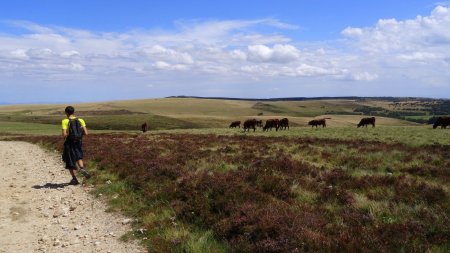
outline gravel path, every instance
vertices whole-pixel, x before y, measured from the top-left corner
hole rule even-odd
[[[46,151],[36,145],[23,142],[10,142],[0,141],[0,253],[21,252],[136,252],[146,252],[135,243],[123,243],[118,238],[130,230],[129,220],[117,214],[105,213],[106,205],[91,195],[89,187],[67,185],[71,178],[60,159],[60,154]]]

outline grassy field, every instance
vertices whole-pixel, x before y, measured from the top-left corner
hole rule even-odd
[[[151,130],[201,128],[218,128],[228,126],[229,122],[237,120],[243,121],[249,118],[267,119],[277,117],[288,117],[294,126],[305,126],[308,121],[314,118],[331,117],[330,126],[350,126],[356,124],[362,116],[353,111],[362,106],[371,107],[383,105],[387,108],[390,102],[340,99],[297,101],[257,101],[225,100],[182,98],[166,98],[164,99],[156,99],[75,104],[79,116],[85,118],[89,123],[91,129],[106,130],[136,130],[144,122],[149,122]],[[11,106],[0,106],[0,121],[7,122],[20,122],[48,124],[58,124],[64,115],[63,110],[66,105],[15,105]],[[396,119],[379,117],[379,123],[383,125],[411,125],[412,123],[407,121]]]
[[[403,143],[411,146],[432,145],[450,145],[450,130],[442,129],[433,129],[429,126],[405,125],[401,126],[389,125],[390,120],[386,120],[385,125],[379,126],[374,128],[370,127],[366,128],[357,128],[346,121],[349,127],[344,127],[342,123],[339,127],[314,128],[308,127],[291,127],[290,130],[264,132],[259,127],[256,132],[250,132],[244,133],[242,129],[216,128],[176,129],[167,129],[150,131],[143,135],[178,134],[208,134],[234,136],[257,136],[280,137],[299,138],[306,137],[332,139],[377,141],[389,143]],[[60,135],[60,128],[59,124],[47,124],[16,122],[4,122],[0,121],[0,135],[10,134],[41,135]],[[141,134],[138,130],[131,131],[103,130],[90,130],[91,133],[104,133],[117,132]],[[392,123],[397,122],[393,119]]]
[[[354,127],[332,127],[322,128],[300,127],[294,127],[286,131],[275,131],[263,132],[260,128],[255,132],[244,133],[242,130],[234,129],[213,128],[209,129],[189,129],[167,130],[153,131],[146,134],[155,135],[164,133],[173,134],[203,134],[226,135],[249,136],[287,137],[294,138],[300,138],[309,137],[323,139],[356,140],[373,141],[378,141],[388,143],[399,143],[406,144],[410,146],[435,145],[450,145],[450,130],[433,129],[429,126],[385,126],[381,127],[363,129]]]
[[[362,115],[350,115],[360,106],[389,107],[414,109],[416,101],[398,105],[391,102],[340,100],[259,102],[255,101],[180,99],[164,99],[84,104],[75,106],[94,133],[84,139],[87,165],[94,175],[87,183],[95,185],[95,192],[108,198],[111,211],[120,211],[135,219],[134,231],[122,239],[138,238],[152,252],[448,252],[450,239],[450,130],[431,127],[393,118],[377,117],[377,127],[355,128]],[[59,137],[62,105],[22,105],[0,107],[0,139],[22,140],[41,144],[52,149],[61,150],[63,140]],[[228,129],[229,121],[253,118],[264,119],[288,117],[292,126],[289,130],[264,132],[259,128],[254,132],[245,133],[240,129]],[[306,126],[307,122],[315,118],[330,117],[325,128],[313,128]],[[137,130],[142,121],[148,121],[151,131],[144,134]]]

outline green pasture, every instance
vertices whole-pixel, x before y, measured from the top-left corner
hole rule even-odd
[[[55,125],[35,123],[15,122],[10,122],[0,121],[0,135],[5,133],[10,134],[26,134],[45,135],[49,135],[60,134],[61,130],[59,125]]]
[[[0,136],[3,135],[61,135],[61,128],[60,124],[48,124],[34,123],[18,122],[14,122],[0,121]],[[94,130],[90,129],[88,133],[95,134],[104,133],[113,132],[109,130]],[[113,131],[115,132],[125,132],[123,131]]]
[[[293,127],[289,130],[277,131],[273,130],[264,133],[260,128],[255,132],[252,131],[244,133],[241,129],[225,129],[221,128],[209,129],[184,129],[170,130],[152,131],[148,134],[175,133],[205,134],[228,135],[255,136],[261,136],[280,137],[284,136],[293,138],[306,137],[333,139],[356,140],[364,140],[377,141],[391,143],[401,143],[413,146],[430,145],[436,144],[443,145],[450,145],[450,129],[434,129],[430,126],[382,126],[373,128],[339,127],[316,128],[304,127]]]
[[[353,126],[343,127],[328,127],[324,128],[298,127],[291,127],[290,130],[276,131],[275,130],[263,132],[261,128],[257,128],[256,132],[251,131],[244,133],[242,129],[216,128],[169,129],[157,130],[152,130],[146,133],[146,135],[157,135],[167,133],[203,134],[226,135],[255,136],[284,137],[289,137],[294,138],[303,137],[324,138],[354,140],[367,140],[393,143],[398,142],[414,146],[438,144],[443,145],[450,145],[450,129],[432,129],[431,125],[423,126],[420,125],[416,126],[383,126],[363,128],[357,128]],[[60,124],[48,124],[0,121],[0,134],[52,135],[60,135]],[[142,134],[139,130],[124,130],[120,131],[114,130],[90,130],[90,133],[119,132],[123,132],[135,134]]]
[[[165,98],[161,99],[153,99],[74,104],[77,115],[86,120],[90,132],[95,133],[117,131],[133,133],[139,133],[140,127],[143,122],[147,122],[149,126],[149,134],[156,134],[170,132],[207,134],[285,136],[294,137],[306,137],[373,140],[387,142],[399,142],[413,145],[434,144],[449,144],[449,131],[438,129],[434,130],[428,125],[421,125],[409,121],[384,117],[377,117],[375,128],[356,129],[356,125],[363,116],[355,114],[354,109],[362,106],[389,108],[397,110],[390,101],[338,99],[295,101],[258,101],[224,100],[185,98]],[[49,104],[51,105],[20,105],[0,106],[0,133],[46,135],[59,134],[61,120],[66,117],[63,112],[66,105]],[[273,131],[263,133],[261,129],[254,133],[243,133],[241,129],[227,129],[230,122],[238,120],[243,123],[246,119],[253,118],[264,121],[268,119],[289,117],[291,130],[278,132]],[[308,127],[307,122],[315,118],[327,118],[327,127],[315,129]],[[425,119],[427,116],[407,116],[412,119]]]

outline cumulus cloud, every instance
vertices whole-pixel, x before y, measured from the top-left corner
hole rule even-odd
[[[363,50],[370,53],[391,53],[395,54],[422,51],[426,50],[438,51],[442,51],[449,48],[450,42],[450,14],[450,7],[438,6],[431,12],[430,16],[418,16],[414,19],[408,20],[384,19],[379,20],[374,26],[370,27],[360,28],[348,27],[342,31],[342,35],[349,39],[349,41]],[[440,54],[445,58],[445,54]]]
[[[164,60],[172,62],[187,64],[191,64],[194,63],[192,57],[189,53],[183,52],[179,52],[175,50],[164,47],[160,45],[153,45],[155,46],[144,48],[140,51],[145,55],[151,59]]]
[[[273,62],[284,63],[293,61],[298,60],[300,55],[300,51],[295,47],[287,44],[285,45],[276,44],[271,48],[267,46],[263,45],[254,45],[248,46],[248,58],[250,61],[261,62]]]

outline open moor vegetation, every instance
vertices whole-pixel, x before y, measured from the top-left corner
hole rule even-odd
[[[122,210],[138,219],[135,226],[142,229],[135,235],[144,240],[150,251],[159,252],[420,252],[445,252],[449,249],[450,235],[449,215],[450,205],[450,154],[448,145],[432,144],[415,146],[393,142],[347,139],[303,137],[298,138],[236,135],[226,136],[207,134],[161,134],[155,135],[112,134],[90,135],[85,141],[87,158],[96,175],[93,182],[98,185],[98,191],[110,197],[112,208]],[[59,150],[62,146],[62,139],[56,136],[32,137],[15,137],[15,138],[44,144]]]

